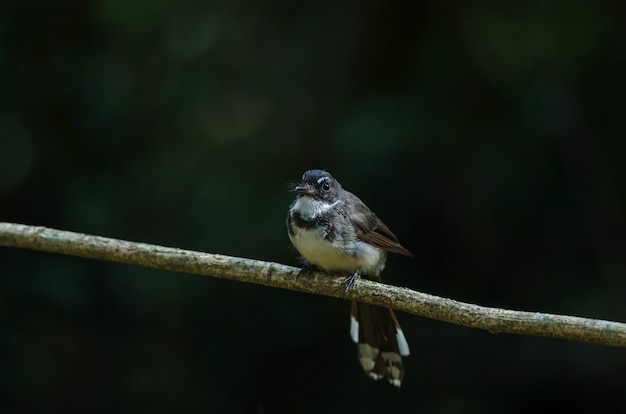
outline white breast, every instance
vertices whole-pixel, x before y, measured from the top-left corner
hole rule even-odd
[[[377,275],[384,269],[384,254],[382,250],[359,240],[346,240],[337,238],[331,242],[324,238],[324,234],[317,229],[310,229],[296,228],[290,238],[293,244],[301,255],[310,263],[328,272],[352,273],[359,267],[364,274]]]

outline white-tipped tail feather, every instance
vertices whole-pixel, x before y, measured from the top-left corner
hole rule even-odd
[[[409,346],[405,337],[392,310],[390,309],[353,302],[350,329],[350,335],[352,340],[357,343],[357,355],[362,368],[369,377],[376,379],[386,377],[392,385],[400,387],[404,376],[402,357],[410,354]]]
[[[397,329],[396,336],[397,342],[399,347],[400,355],[402,356],[406,356],[410,355],[410,351],[408,343],[403,333],[402,329],[398,326],[395,328]]]
[[[359,323],[357,319],[352,314],[351,318],[350,329],[350,335],[353,341],[353,342],[358,343],[359,341]]]

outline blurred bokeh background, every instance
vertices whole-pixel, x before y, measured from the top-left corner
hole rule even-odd
[[[292,195],[286,187],[308,168],[327,169],[379,214],[417,259],[391,256],[383,276],[387,282],[482,305],[626,321],[626,128],[624,118],[626,87],[626,4],[616,1],[491,2],[286,1],[110,0],[42,1],[6,0],[0,14],[0,219],[156,244],[296,264],[283,223]],[[399,317],[412,349],[402,390],[367,379],[360,370],[348,332],[348,302],[216,279],[2,247],[0,251],[0,412],[139,412],[326,413],[364,412],[495,413],[625,411],[626,350],[533,337],[491,334],[400,313]]]

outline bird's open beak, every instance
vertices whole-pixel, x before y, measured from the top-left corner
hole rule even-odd
[[[313,186],[309,184],[304,183],[300,183],[302,184],[297,185],[294,190],[300,194],[307,195],[312,195],[316,192]]]

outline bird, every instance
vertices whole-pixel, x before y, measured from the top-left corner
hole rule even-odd
[[[286,223],[290,241],[303,259],[304,265],[301,273],[316,269],[335,275],[347,275],[344,283],[346,292],[353,287],[360,277],[380,282],[380,274],[385,267],[387,252],[413,257],[392,232],[358,197],[343,188],[329,172],[319,169],[305,171],[300,181],[292,190],[298,193],[289,208]],[[374,380],[385,378],[394,386],[401,387],[405,372],[402,358],[410,354],[409,345],[392,309],[352,301],[351,305],[350,336],[357,345],[357,357],[365,373]]]

